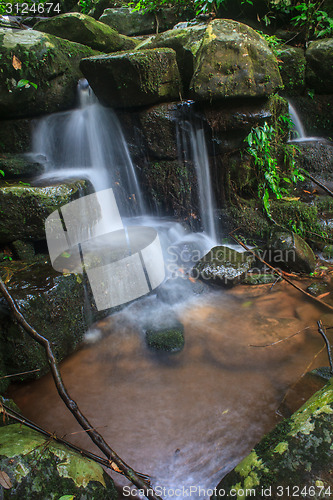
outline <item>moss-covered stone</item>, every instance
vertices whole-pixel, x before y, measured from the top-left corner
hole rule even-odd
[[[312,250],[309,246],[299,235],[292,232],[278,230],[273,233],[270,242],[270,261],[275,267],[279,267],[297,272],[310,273],[314,271],[316,264],[315,256]]]
[[[233,97],[252,97],[267,96],[273,93],[282,86],[282,82],[276,59],[264,39],[250,27],[232,20],[218,19],[209,23],[203,38],[202,43],[196,57],[196,64],[190,87],[191,96],[197,100],[213,100]]]
[[[0,154],[0,170],[2,170],[6,179],[9,179],[17,177],[33,177],[37,175],[42,173],[44,169],[42,165],[22,155],[19,155],[7,153],[8,154]]]
[[[192,275],[205,281],[219,285],[225,286],[229,286],[237,284],[245,277],[246,273],[251,267],[255,258],[247,253],[240,253],[231,248],[224,246],[216,246],[211,249],[194,267],[192,271]]]
[[[250,285],[254,285],[271,284],[281,280],[281,278],[272,273],[250,274],[251,273],[247,274],[244,280],[243,279],[243,284]]]
[[[328,94],[333,93],[333,38],[324,38],[326,39],[317,40],[310,43],[308,48],[305,53],[307,65],[306,68],[306,81],[309,88],[313,89],[320,94]]]
[[[174,51],[170,49],[162,49],[142,50],[134,52],[122,52],[112,55],[87,58],[81,61],[80,67],[99,99],[106,105],[116,107],[132,107],[179,99],[181,91],[181,82]]]
[[[180,323],[172,327],[160,329],[151,329],[146,331],[146,337],[147,345],[151,348],[158,351],[177,352],[183,349],[185,341],[184,340],[184,328]]]
[[[83,308],[84,304],[84,290],[80,279],[75,275],[62,275],[53,270],[50,264],[46,262],[28,263],[12,261],[0,264],[0,275],[5,282],[10,292],[29,324],[52,342],[56,358],[59,362],[72,352],[81,341],[86,328]],[[44,349],[27,335],[11,317],[5,299],[0,298],[0,350],[2,354],[6,374],[13,374],[31,370],[39,370],[38,372],[28,375],[28,377],[38,377],[45,373],[49,368]]]
[[[44,113],[49,113],[70,108],[76,103],[76,88],[78,79],[82,77],[79,67],[79,61],[84,57],[92,56],[97,53],[89,47],[33,30],[19,30],[0,28],[0,51],[2,71],[0,75],[0,113],[3,118],[14,118],[34,116]],[[26,80],[26,85],[21,83]]]
[[[63,14],[40,21],[34,26],[34,30],[46,33],[91,47],[93,49],[107,53],[133,49],[139,43],[128,37],[119,34],[116,30],[102,22],[97,21],[90,16],[75,12]]]
[[[6,488],[0,487],[1,498],[19,500],[24,499],[29,500],[46,498],[50,500],[58,500],[61,496],[70,495],[79,500],[89,499],[94,500],[116,500],[118,496],[112,480],[99,465],[84,457],[54,440],[50,440],[33,430],[17,424],[13,424],[0,428],[0,455],[1,471],[8,475],[12,487]]]
[[[38,240],[45,239],[45,220],[56,209],[80,197],[86,190],[86,181],[77,181],[72,183],[62,184],[44,187],[33,187],[25,183],[11,184],[5,182],[0,185],[0,243],[8,243],[16,240],[23,239]]]
[[[331,472],[333,460],[332,432],[333,416],[333,393],[332,378],[329,383],[315,394],[295,413],[287,420],[282,422],[258,444],[250,454],[231,472],[224,477],[217,487],[217,494],[210,497],[215,500],[226,498],[246,499],[251,497],[256,499],[279,498],[286,499],[296,495],[306,498],[328,498],[332,496],[333,481]],[[225,494],[219,494],[219,490]]]
[[[278,59],[282,62],[279,62],[280,73],[281,75],[284,87],[284,91],[290,95],[302,93],[305,87],[305,73],[306,61],[303,49],[287,45],[284,45],[277,50]]]
[[[16,154],[19,153],[23,153],[29,150],[31,146],[31,133],[33,128],[32,125],[32,119],[15,119],[11,120],[0,120],[0,152],[5,154],[12,153]]]

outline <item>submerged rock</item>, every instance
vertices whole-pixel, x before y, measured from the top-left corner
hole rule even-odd
[[[196,67],[190,85],[191,96],[196,100],[212,100],[230,97],[256,97],[267,96],[273,93],[282,86],[282,82],[276,58],[263,38],[251,28],[241,23],[227,19],[219,19],[209,22],[199,50],[196,55]]]
[[[227,498],[251,498],[261,499],[272,498],[290,498],[290,495],[301,496],[305,498],[328,498],[332,497],[333,479],[331,472],[333,460],[332,431],[333,419],[333,379],[331,378],[328,384],[316,393],[295,413],[288,419],[281,422],[276,428],[263,438],[250,454],[231,472],[225,476],[216,488],[217,493],[210,498],[216,500]]]
[[[2,479],[0,489],[1,498],[15,500],[44,498],[50,500],[57,500],[61,497],[67,495],[78,500],[117,500],[118,495],[113,482],[100,465],[84,457],[54,440],[51,440],[35,431],[19,424],[12,424],[0,428],[0,458],[2,478],[7,479],[5,488]]]
[[[219,285],[226,286],[234,285],[240,282],[244,278],[246,273],[251,267],[255,258],[247,253],[240,253],[231,248],[223,246],[216,246],[211,249],[195,266],[192,271],[192,275],[197,278]]]
[[[16,240],[25,239],[29,239],[32,241],[41,240],[45,240],[45,220],[56,209],[80,197],[86,190],[86,181],[81,181],[44,187],[36,186],[31,186],[27,183],[15,183],[17,184],[4,183],[0,184],[0,210],[2,215],[0,221],[0,243],[8,243]]]
[[[310,273],[314,271],[316,264],[315,256],[309,245],[297,234],[287,231],[278,231],[273,232],[270,243],[269,261],[276,267],[281,267],[281,268],[296,272]]]
[[[28,158],[23,155],[6,153],[8,154],[0,154],[0,168],[4,173],[4,177],[7,179],[18,177],[33,177],[38,175],[42,173],[44,169],[42,164]]]
[[[116,31],[102,22],[97,21],[92,17],[79,13],[75,12],[63,14],[45,19],[37,23],[34,27],[35,30],[46,33],[91,47],[93,49],[107,53],[133,49],[137,45],[136,41],[128,37],[121,35]]]
[[[104,105],[118,107],[134,107],[179,99],[181,91],[181,82],[174,50],[164,48],[162,49],[144,50],[129,52],[122,52],[115,54],[91,57],[81,60],[80,67],[97,96]]]
[[[328,94],[333,93],[333,38],[324,38],[326,39],[317,40],[310,43],[305,55],[307,63],[306,72],[306,79],[308,87],[315,90],[318,94]]]
[[[182,324],[178,323],[177,325],[176,322],[173,326],[165,328],[157,329],[150,329],[146,331],[146,337],[147,345],[151,348],[158,351],[177,352],[182,350],[185,342],[183,333],[184,331]]]
[[[55,355],[58,362],[74,351],[82,339],[86,328],[84,313],[84,287],[75,274],[65,275],[56,272],[47,261],[32,263],[16,262],[5,262],[0,265],[0,274],[13,298],[17,304],[28,323],[42,335],[52,342]],[[25,331],[11,318],[6,300],[0,297],[0,350],[2,358],[2,368],[0,362],[0,372],[5,371],[7,375],[32,370],[40,370],[27,377],[38,377],[45,373],[49,368],[44,349],[31,339]]]

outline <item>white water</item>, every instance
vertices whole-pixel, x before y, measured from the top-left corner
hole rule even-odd
[[[305,129],[297,112],[293,105],[288,101],[289,110],[289,114],[294,126],[293,130],[291,131],[290,138],[290,142],[311,142],[320,140],[320,137],[308,136],[306,133]]]

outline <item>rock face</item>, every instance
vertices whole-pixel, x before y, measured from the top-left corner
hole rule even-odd
[[[306,61],[304,52],[301,48],[285,45],[278,49],[278,58],[282,61],[279,65],[281,75],[284,87],[284,91],[291,95],[302,93],[305,87],[305,73]]]
[[[208,282],[223,286],[230,286],[239,283],[245,276],[246,272],[250,269],[254,259],[254,257],[247,254],[238,252],[228,247],[222,246],[216,246],[211,249],[196,265],[192,270],[192,274],[195,278],[199,278]]]
[[[24,183],[12,184],[0,184],[0,210],[2,215],[0,221],[0,241],[3,243],[9,243],[18,239],[39,240],[45,239],[45,220],[52,212],[61,206],[74,200],[86,191],[86,185],[85,181],[77,181],[72,183],[55,185],[46,187],[33,187]]]
[[[89,16],[74,12],[76,13],[68,13],[46,19],[39,22],[34,26],[34,30],[40,31],[46,33],[91,47],[93,49],[108,53],[123,50],[131,50],[137,45],[136,41],[124,36],[105,24],[100,22]]]
[[[35,116],[42,113],[49,113],[70,108],[75,104],[77,80],[83,76],[79,69],[79,62],[82,58],[96,54],[91,48],[72,42],[33,30],[17,30],[0,28],[0,49],[1,63],[3,70],[0,74],[0,115],[4,118],[13,118]]]
[[[17,177],[33,177],[38,175],[42,173],[44,169],[41,164],[27,158],[22,155],[8,154],[0,154],[0,168],[4,173],[6,179],[9,179]]]
[[[190,85],[190,93],[195,100],[210,100],[229,97],[254,97],[267,96],[271,94],[282,85],[281,77],[275,57],[262,37],[249,27],[236,21],[219,19],[208,24],[202,43],[196,57],[196,67]]]
[[[69,495],[68,499],[74,497],[79,500],[89,499],[94,500],[116,500],[118,496],[112,480],[104,471],[101,466],[84,457],[54,440],[49,442],[47,438],[35,431],[19,424],[12,424],[0,428],[0,451],[1,471],[6,474],[7,484],[6,488],[0,487],[1,497],[5,499],[20,500],[18,499],[47,498],[51,500],[57,500],[62,496]]]
[[[326,39],[314,41],[310,43],[305,55],[307,63],[306,74],[307,85],[318,93],[321,94],[328,94],[333,93],[333,38],[326,38]]]
[[[31,141],[32,119],[14,119],[12,120],[0,120],[0,135],[1,139],[0,144],[0,151],[4,153],[23,153],[29,150]]]
[[[210,498],[216,500],[227,498],[254,498],[258,499],[275,498],[290,498],[289,494],[298,494],[306,498],[328,498],[332,496],[333,481],[331,472],[333,457],[332,435],[333,413],[333,395],[332,378],[329,383],[312,397],[295,413],[288,419],[283,421],[265,437],[243,461],[219,483],[216,489],[224,494],[218,493]]]
[[[103,104],[115,107],[130,107],[146,105],[178,99],[181,91],[181,83],[174,50],[164,48],[152,50],[142,50],[134,52],[123,52],[112,55],[87,58],[81,61],[80,67],[96,94]]]
[[[273,235],[270,242],[270,248],[271,252],[270,259],[275,267],[281,267],[288,270],[298,272],[310,273],[314,271],[316,263],[316,259],[312,250],[306,242],[298,235],[292,232],[280,231],[276,231]]]
[[[7,287],[29,324],[52,342],[57,361],[60,361],[73,352],[80,342],[86,329],[84,313],[84,291],[83,286],[77,276],[71,274],[65,276],[54,271],[50,264],[45,260],[33,263],[18,262],[4,263],[0,265],[0,275],[6,282]],[[2,359],[2,368],[8,375],[36,369],[41,370],[30,376],[39,377],[50,369],[43,348],[33,340],[12,319],[5,299],[0,298],[0,348]]]

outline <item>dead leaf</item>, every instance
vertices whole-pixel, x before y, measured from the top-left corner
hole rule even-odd
[[[13,486],[9,477],[7,473],[3,471],[0,471],[0,484],[3,488],[8,489],[12,488],[12,486]]]
[[[12,64],[15,70],[18,70],[22,68],[22,64],[20,60],[14,55],[13,56]]]
[[[115,472],[122,473],[121,469],[119,469],[119,467],[113,462],[111,462],[111,466],[112,468]]]
[[[325,297],[331,294],[329,293],[331,292],[327,292],[325,293],[324,293],[316,297],[316,298],[320,300]]]

